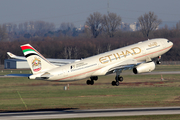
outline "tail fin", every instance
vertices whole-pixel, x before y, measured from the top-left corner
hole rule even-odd
[[[32,74],[35,74],[49,70],[56,67],[54,64],[52,64],[47,60],[36,50],[29,44],[24,44],[26,45],[22,45],[21,48],[24,54],[24,55],[26,58],[30,67],[32,72],[34,73]]]

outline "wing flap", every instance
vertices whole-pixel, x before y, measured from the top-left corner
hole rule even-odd
[[[138,64],[137,61],[138,60],[133,59],[129,59],[129,60],[121,62],[117,64],[113,67],[112,67],[107,71],[110,72],[114,70],[122,70],[131,69]]]
[[[116,70],[121,71],[126,69],[130,69],[137,65],[138,64],[137,60],[133,59],[131,59],[122,61],[112,64],[108,65],[109,66],[104,67],[97,71],[93,73],[94,76],[103,75],[111,74],[112,73],[116,72]]]

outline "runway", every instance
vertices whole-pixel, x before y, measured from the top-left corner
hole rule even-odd
[[[180,71],[153,71],[151,72],[137,74],[139,75],[160,75],[163,74],[161,75],[166,74],[180,74]],[[127,71],[121,73],[123,74],[120,75],[137,75],[135,74],[131,71],[132,72],[125,72]],[[113,75],[115,74],[110,74]]]
[[[35,111],[17,112],[1,112],[0,115],[0,119],[5,120],[18,120],[39,119],[48,119],[67,118],[78,118],[97,117],[105,117],[124,116],[130,116],[149,115],[165,115],[176,114],[180,114],[180,107],[151,107],[149,108],[129,108],[111,109],[103,109],[85,110],[63,110],[39,111]]]

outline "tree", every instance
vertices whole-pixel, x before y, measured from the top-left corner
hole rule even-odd
[[[72,23],[67,22],[69,23],[62,22],[64,23],[61,23],[60,28],[60,29],[65,36],[74,36],[72,35],[77,33],[75,33],[76,31],[76,29],[74,24]]]
[[[138,21],[140,25],[140,30],[146,38],[147,37],[148,37],[150,32],[157,29],[159,25],[160,23],[161,25],[162,20],[160,19],[158,19],[157,15],[154,14],[154,12],[150,12],[147,14],[146,12],[143,16],[141,15],[138,19]]]
[[[67,47],[64,47],[64,55],[65,59],[68,59]]]
[[[180,30],[180,20],[177,24],[176,22],[176,29],[179,30]]]
[[[24,38],[31,38],[33,36],[29,33],[25,33],[27,34],[24,34]]]
[[[6,25],[4,24],[1,26],[0,24],[0,41],[2,41],[6,40],[7,36],[8,37],[6,29]]]
[[[74,54],[74,59],[77,59],[78,57],[78,49],[76,45],[73,50]]]
[[[94,12],[93,14],[89,14],[91,15],[87,18],[86,23],[86,25],[90,27],[90,30],[94,38],[95,38],[99,35],[102,30],[102,14],[98,12]]]
[[[106,33],[107,31],[108,36],[110,37],[114,37],[114,33],[118,28],[121,24],[121,18],[119,15],[118,17],[116,13],[109,13],[108,15],[104,15],[103,18],[103,28]]]

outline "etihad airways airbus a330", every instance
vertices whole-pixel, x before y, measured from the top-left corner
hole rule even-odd
[[[123,77],[119,75],[123,70],[132,69],[135,74],[147,72],[150,72],[155,69],[155,64],[159,64],[160,62],[161,55],[162,55],[171,49],[173,45],[173,43],[167,39],[161,38],[157,38],[159,39],[153,39],[141,42],[121,48],[107,52],[97,55],[84,59],[76,61],[71,61],[71,63],[60,66],[53,64],[50,62],[45,58],[35,49],[29,44],[22,45],[21,48],[33,74],[28,77],[30,79],[44,80],[57,81],[71,81],[80,80],[85,78],[89,78],[91,79],[86,81],[88,85],[92,85],[94,84],[94,80],[98,80],[98,76],[108,75],[109,74],[116,73],[115,81],[112,81],[112,85],[114,85],[118,86],[120,81],[123,81]],[[157,58],[157,59],[153,61],[153,58]]]

